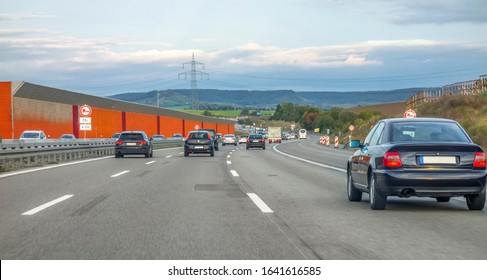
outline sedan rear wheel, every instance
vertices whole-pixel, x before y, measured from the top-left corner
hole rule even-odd
[[[369,184],[369,202],[371,209],[376,210],[381,210],[385,209],[387,201],[387,196],[385,196],[379,193],[377,189],[377,183],[376,181],[375,174],[372,173],[370,177]]]
[[[362,197],[362,192],[358,190],[354,187],[353,182],[350,171],[348,171],[347,182],[347,192],[349,201],[361,201]]]
[[[484,187],[484,190],[480,193],[476,195],[466,195],[466,200],[469,210],[483,210],[486,200],[486,190]]]

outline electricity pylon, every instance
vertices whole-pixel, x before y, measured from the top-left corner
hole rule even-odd
[[[208,78],[209,74],[205,72],[197,70],[196,69],[196,65],[201,65],[204,70],[204,64],[199,62],[195,61],[194,56],[194,52],[192,56],[192,61],[184,63],[183,64],[183,70],[185,67],[185,65],[189,64],[191,65],[191,69],[192,70],[181,73],[178,74],[178,80],[182,75],[186,80],[189,75],[191,78],[191,84],[192,100],[191,109],[193,110],[197,110],[198,108],[198,102],[197,85],[197,81],[196,77],[199,76],[202,80],[204,76]]]

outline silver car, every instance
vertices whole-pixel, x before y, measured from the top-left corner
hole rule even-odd
[[[237,137],[233,134],[227,134],[223,136],[222,145],[225,146],[227,144],[232,144],[236,146],[237,146],[238,142],[238,141]]]

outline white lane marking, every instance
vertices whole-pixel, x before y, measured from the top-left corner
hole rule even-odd
[[[74,195],[65,195],[57,199],[51,201],[40,206],[30,210],[26,212],[21,214],[22,215],[32,215],[37,213],[47,208],[56,204],[72,197]]]
[[[147,165],[157,162],[155,161],[152,161],[145,163]]]
[[[257,194],[253,193],[247,193],[247,194],[257,207],[264,213],[273,213],[273,212],[267,205]]]
[[[230,165],[231,165],[231,161],[227,161],[227,164]]]
[[[227,158],[230,158],[232,156],[228,155],[227,154]]]
[[[72,162],[47,166],[33,169],[25,170],[14,172],[12,172],[5,174],[0,175],[0,178],[3,178],[13,176],[30,173],[38,171],[40,171],[55,168],[72,165],[90,162],[100,160],[111,158],[113,158],[113,156],[106,156],[108,157],[103,157],[85,160]]]
[[[277,147],[279,145],[277,145],[273,147],[274,151],[275,151],[285,156],[302,161],[308,163],[322,167],[337,171],[346,173],[347,172],[346,169],[344,169],[328,165],[312,161],[297,157],[283,152],[278,150]]]
[[[110,176],[113,178],[117,177],[126,173],[131,172],[128,170],[124,170],[126,171],[123,171],[119,173],[118,173]]]
[[[239,177],[239,174],[234,170],[230,170],[231,174],[235,177]]]
[[[173,155],[169,155],[164,158],[171,158],[172,156]]]

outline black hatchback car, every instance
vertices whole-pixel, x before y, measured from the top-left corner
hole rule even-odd
[[[265,149],[265,139],[263,135],[261,134],[250,134],[247,139],[246,142],[246,149],[253,148],[260,148]]]
[[[187,136],[184,147],[184,155],[186,158],[189,154],[208,153],[213,158],[215,149],[214,144],[211,133],[208,131],[200,130],[198,131],[190,131]]]
[[[130,155],[143,154],[146,158],[153,157],[153,151],[152,140],[148,137],[146,133],[142,131],[123,131],[119,136],[116,142],[115,149],[115,157],[117,158],[124,157],[124,155]]]
[[[439,202],[448,202],[453,196],[464,196],[469,210],[481,210],[485,207],[486,195],[486,155],[480,146],[474,144],[462,127],[454,120],[431,118],[400,118],[380,120],[370,131],[362,144],[359,140],[350,141],[350,147],[359,149],[348,159],[347,170],[347,192],[349,201],[361,201],[363,191],[369,194],[369,202],[372,209],[385,209],[388,196],[411,197],[433,197]]]

